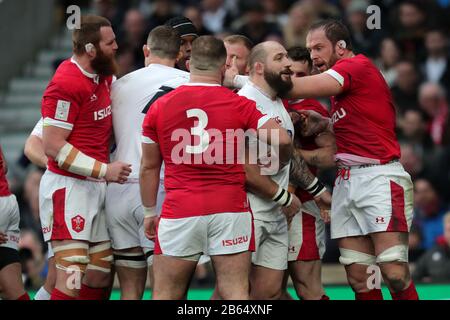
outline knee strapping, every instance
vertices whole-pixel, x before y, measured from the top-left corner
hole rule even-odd
[[[147,267],[146,258],[144,254],[143,253],[129,252],[123,252],[115,251],[114,254],[114,262],[117,267],[124,267],[136,269],[142,269]]]
[[[113,254],[110,242],[100,244],[96,245],[89,248],[89,259],[90,261],[87,267],[88,270],[93,270],[100,271],[106,273],[110,273],[111,269],[111,265],[113,261]]]
[[[89,261],[88,252],[88,248],[89,248],[87,243],[72,243],[70,244],[64,245],[53,248],[54,255],[56,268],[66,271],[71,270],[78,270],[85,273]]]
[[[380,263],[399,262],[408,262],[408,246],[404,245],[397,245],[387,249],[378,255],[376,259],[376,263]]]
[[[353,250],[348,249],[340,248],[340,253],[341,255],[339,259],[340,263],[344,265],[358,264],[367,265],[374,265],[376,262],[376,257],[372,255],[365,253]]]

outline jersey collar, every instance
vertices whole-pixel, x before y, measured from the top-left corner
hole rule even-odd
[[[82,73],[82,74],[91,79],[97,84],[99,84],[99,75],[97,74],[90,73],[83,69],[74,58],[73,56],[71,59],[71,62],[75,64],[79,69]]]
[[[218,86],[216,87],[221,87],[221,85],[219,84],[203,83],[197,82],[199,83],[189,83],[191,82],[183,84],[186,86],[205,86],[214,87]]]

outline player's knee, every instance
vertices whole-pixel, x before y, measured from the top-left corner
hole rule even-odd
[[[114,262],[115,266],[120,268],[120,267],[132,269],[137,270],[146,269],[147,267],[147,262],[146,255],[141,251],[142,252],[118,251],[114,251]]]
[[[76,243],[72,243],[59,246],[53,248],[56,269],[62,270],[68,273],[78,272],[85,273],[87,266],[89,262],[88,250],[89,248],[87,243],[80,242]]]
[[[376,257],[372,255],[354,250],[342,248],[340,248],[340,255],[339,262],[345,266],[349,266],[353,264],[368,265],[374,265],[376,262]]]
[[[398,245],[391,247],[382,252],[377,256],[376,261],[377,264],[381,264],[398,262],[407,263],[408,261],[408,246],[404,245]]]
[[[400,292],[404,290],[407,287],[409,280],[408,276],[404,273],[395,271],[397,272],[389,272],[384,275],[384,279],[388,284],[391,289],[395,292]]]
[[[340,263],[346,267],[348,283],[352,288],[355,292],[362,292],[367,291],[367,273],[365,268],[354,267],[354,265],[359,265],[363,266],[375,265],[376,261],[376,256],[353,250],[342,248],[340,248],[340,253],[341,255],[339,259]]]
[[[89,263],[87,266],[87,271],[89,271],[89,275],[87,275],[86,283],[92,287],[105,287],[109,286],[110,281],[111,277],[111,267],[113,259],[113,255],[110,242],[105,242],[100,244],[95,245],[89,248]]]

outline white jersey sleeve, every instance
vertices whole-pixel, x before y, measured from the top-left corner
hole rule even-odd
[[[43,133],[43,118],[39,118],[41,119],[37,122],[30,135],[36,136],[42,139]]]

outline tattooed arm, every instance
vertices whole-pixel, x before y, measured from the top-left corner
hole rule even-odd
[[[299,149],[300,154],[307,164],[314,166],[321,169],[331,168],[335,166],[335,158],[336,148],[334,134],[328,131],[321,134],[316,137],[315,142],[319,148],[313,150],[309,150]]]
[[[290,183],[297,187],[307,190],[309,186],[313,183],[316,177],[311,173],[306,162],[298,150],[294,150],[291,161],[290,172]]]

